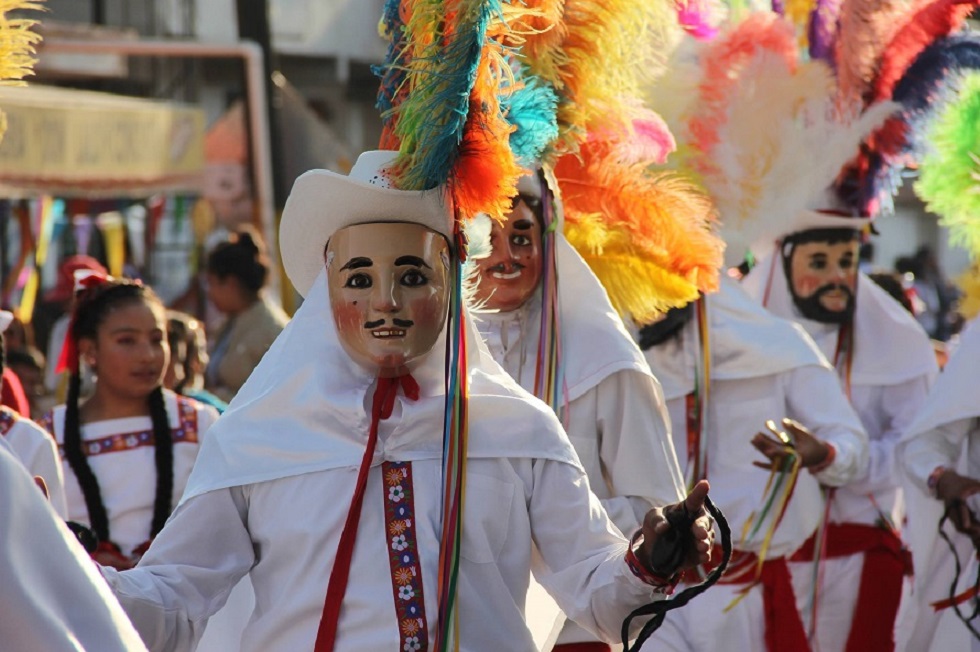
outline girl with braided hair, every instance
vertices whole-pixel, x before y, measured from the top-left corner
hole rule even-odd
[[[169,356],[164,305],[151,289],[137,282],[93,275],[82,279],[61,361],[71,372],[66,404],[56,408],[43,420],[62,448],[69,519],[91,528],[100,543],[93,556],[100,563],[120,568],[132,567],[164,524],[181,495],[197,455],[199,439],[217,416],[213,409],[163,389],[162,382]],[[93,396],[80,402],[81,360],[96,373]]]

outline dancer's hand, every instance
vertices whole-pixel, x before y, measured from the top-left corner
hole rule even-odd
[[[648,512],[644,520],[643,531],[644,540],[640,550],[639,557],[648,570],[659,575],[671,576],[681,570],[695,567],[709,562],[714,541],[714,532],[710,518],[704,506],[710,488],[707,481],[702,480],[693,488],[684,501],[661,508],[656,508]],[[673,544],[684,548],[676,551],[677,562],[669,565],[674,567],[658,568],[651,560],[658,543],[661,539],[663,545]],[[675,532],[670,521],[689,523],[689,532]]]
[[[770,462],[752,462],[755,466],[769,470],[782,465],[785,458],[795,454],[800,458],[802,467],[806,468],[817,466],[824,462],[830,453],[830,446],[810,433],[806,427],[791,419],[783,418],[781,430],[773,420],[766,421],[766,425],[772,435],[761,432],[757,433],[750,442],[760,452],[768,458]]]

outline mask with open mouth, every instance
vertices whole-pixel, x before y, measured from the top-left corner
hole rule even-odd
[[[507,312],[520,308],[535,292],[542,276],[542,233],[540,199],[522,194],[515,199],[513,208],[504,224],[492,223],[490,238],[492,251],[490,255],[477,261],[479,272],[479,282],[476,288],[476,302],[486,308]]]
[[[409,223],[372,223],[351,226],[335,232],[326,249],[326,263],[332,313],[342,346],[354,361],[384,377],[398,376],[410,371],[413,363],[430,351],[446,323],[449,291],[449,248],[443,236],[420,225]]]

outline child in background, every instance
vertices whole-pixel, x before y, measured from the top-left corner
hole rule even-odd
[[[3,404],[0,408],[0,436],[32,476],[42,479],[52,506],[60,517],[67,518],[67,511],[63,474],[56,444],[50,435],[34,422]],[[0,311],[0,371],[5,371],[3,351],[4,339],[2,334],[14,317],[10,312]]]
[[[138,283],[92,275],[81,280],[61,361],[71,371],[66,404],[58,407],[44,419],[62,448],[69,519],[92,528],[100,543],[93,557],[100,563],[120,568],[132,567],[162,527],[182,493],[198,451],[200,438],[218,415],[211,408],[162,388],[162,381],[169,359],[165,307],[151,289]],[[80,404],[81,360],[95,372],[94,394]]]
[[[227,403],[208,391],[204,389],[204,371],[207,367],[208,359],[206,338],[203,326],[200,321],[183,312],[168,310],[168,340],[171,352],[170,363],[164,378],[164,386],[180,395],[188,397],[213,407],[221,414],[227,407]]]

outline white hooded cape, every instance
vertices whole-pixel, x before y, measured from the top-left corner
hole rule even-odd
[[[330,309],[325,270],[321,271],[303,304],[248,379],[226,411],[208,432],[181,502],[210,491],[331,469],[359,466],[367,440],[370,422],[368,393],[376,377],[352,361],[340,344]],[[548,459],[580,465],[552,410],[520,388],[493,360],[470,324],[466,323],[469,384],[469,458],[525,458]],[[411,373],[421,388],[418,401],[402,401],[402,412],[385,444],[385,458],[393,462],[441,458],[445,401],[445,358],[446,334],[445,328],[432,350]],[[531,431],[537,434],[531,441],[519,434]],[[512,427],[517,419],[523,427]]]
[[[623,370],[633,370],[652,377],[650,369],[611,303],[603,286],[584,260],[561,233],[557,233],[555,242],[561,336],[562,340],[564,380],[569,402],[579,398],[610,375]],[[525,363],[520,376],[525,388],[533,392],[534,364],[537,357],[538,337],[542,308],[539,294],[525,303],[521,320]],[[498,318],[494,312],[484,311],[476,314],[482,320],[493,321]]]
[[[813,341],[799,324],[775,316],[760,306],[733,280],[722,274],[719,291],[705,297],[708,310],[711,375],[716,380],[739,380],[775,375],[804,366],[831,367]],[[693,320],[683,328],[694,331],[692,337],[685,337],[679,354],[669,346],[653,346],[645,352],[646,358],[663,387],[665,397],[668,401],[691,393],[694,388],[694,373],[698,366],[697,323]],[[763,348],[766,352],[765,356],[757,353]]]
[[[854,322],[854,356],[850,382],[854,385],[887,386],[903,383],[922,376],[930,376],[935,373],[935,359],[927,336],[914,317],[895,300],[864,274],[859,274]],[[795,321],[803,319],[796,308],[784,273],[781,256],[777,252],[762,259],[742,283],[747,292],[777,316]],[[771,277],[771,284],[766,301],[766,287]]]

